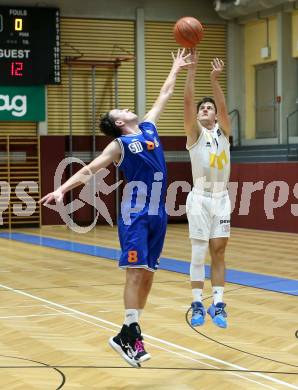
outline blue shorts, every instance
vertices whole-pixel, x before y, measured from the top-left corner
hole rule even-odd
[[[163,246],[166,232],[167,222],[167,215],[165,210],[159,215],[137,214],[131,217],[131,225],[125,225],[121,217],[119,218],[118,227],[118,232],[122,253],[119,262],[119,268],[145,268],[151,271],[157,270],[159,263],[159,259]]]

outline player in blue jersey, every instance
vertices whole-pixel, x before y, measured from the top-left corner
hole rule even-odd
[[[177,75],[181,69],[190,65],[188,60],[190,54],[185,55],[185,50],[178,49],[176,57],[172,54],[173,58],[172,68],[152,108],[140,123],[137,115],[127,109],[113,109],[101,117],[100,128],[103,133],[115,139],[104,150],[101,155],[74,175],[65,183],[55,191],[41,199],[40,203],[47,203],[53,200],[62,201],[64,194],[71,189],[85,182],[90,176],[90,171],[93,175],[100,169],[108,166],[114,162],[124,174],[127,184],[124,189],[121,205],[121,214],[118,221],[118,230],[122,253],[119,263],[120,267],[126,269],[126,279],[124,291],[124,302],[125,310],[124,323],[119,334],[109,340],[110,346],[116,351],[133,367],[139,367],[142,362],[151,358],[145,350],[139,324],[139,318],[145,304],[152,285],[154,273],[158,266],[158,262],[162,249],[166,231],[167,219],[165,208],[166,176],[166,165],[163,152],[157,132],[156,123],[173,93]]]

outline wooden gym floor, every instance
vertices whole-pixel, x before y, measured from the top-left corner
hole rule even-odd
[[[225,295],[228,311],[229,328],[225,330],[215,327],[208,317],[204,326],[195,330],[188,325],[185,316],[191,301],[191,293],[187,274],[160,270],[156,273],[155,280],[147,306],[141,317],[141,326],[145,335],[146,348],[153,356],[141,369],[130,368],[107,344],[108,338],[118,331],[123,319],[122,293],[125,273],[117,268],[117,262],[76,252],[75,241],[84,244],[89,248],[95,246],[111,248],[119,248],[116,228],[102,226],[86,234],[76,234],[61,225],[39,229],[16,230],[27,242],[32,237],[49,237],[72,242],[68,251],[0,237],[0,292],[1,296],[0,313],[1,334],[0,339],[0,389],[44,390],[51,389],[143,389],[181,390],[192,389],[298,389],[298,338],[294,335],[298,329],[298,272],[297,261],[298,235],[293,234],[258,231],[234,228],[227,251],[226,259],[233,281],[226,284]],[[169,225],[163,257],[190,261],[190,246],[186,224]],[[211,302],[211,282],[207,279],[204,298],[207,307]],[[247,286],[252,274],[258,280],[259,288]],[[269,284],[269,276],[275,277]]]

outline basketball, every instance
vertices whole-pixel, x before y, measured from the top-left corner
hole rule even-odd
[[[173,30],[175,39],[177,43],[183,47],[187,48],[191,48],[196,46],[201,40],[203,36],[203,28],[200,22],[195,17],[183,17],[178,20],[175,25]]]

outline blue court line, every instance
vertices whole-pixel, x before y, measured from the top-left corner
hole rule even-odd
[[[29,244],[48,247],[93,256],[102,257],[111,260],[118,260],[121,252],[118,249],[108,248],[58,239],[21,233],[0,233],[0,238],[13,240]],[[291,295],[298,296],[298,280],[289,279],[266,275],[229,269],[226,272],[226,281],[230,283],[242,285]],[[161,257],[160,260],[160,264],[159,269],[185,274],[189,275],[189,269],[190,263],[187,261]],[[210,279],[210,266],[205,264],[206,277]]]

